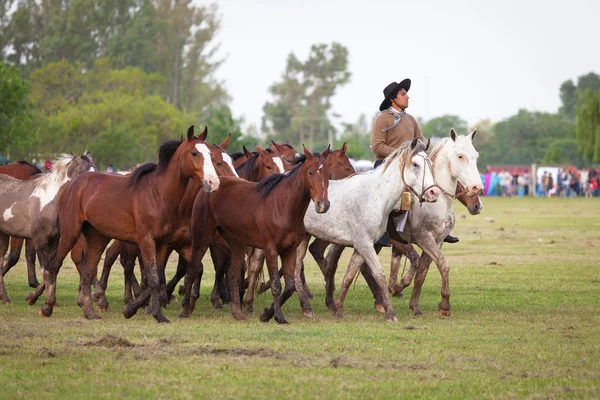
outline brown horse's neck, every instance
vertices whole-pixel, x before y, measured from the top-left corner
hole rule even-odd
[[[295,224],[303,223],[304,217],[310,203],[310,187],[304,173],[304,164],[298,167],[299,170],[295,172],[293,176],[283,180],[280,184],[281,188],[275,188],[273,195],[277,195],[277,189],[283,189],[287,195],[283,196],[285,202],[282,208],[289,212],[289,214],[292,218],[291,222]]]
[[[190,177],[185,176],[181,170],[180,159],[182,153],[178,149],[172,157],[167,166],[166,169],[157,171],[155,188],[166,206],[178,205],[182,201],[188,185],[190,181]]]

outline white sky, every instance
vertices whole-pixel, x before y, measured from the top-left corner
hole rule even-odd
[[[219,0],[218,4],[223,26],[216,39],[221,45],[220,56],[227,58],[216,75],[224,81],[233,100],[232,109],[234,115],[259,126],[263,114],[262,107],[269,98],[268,87],[281,78],[289,52],[305,61],[312,44],[338,42],[349,49],[351,81],[340,89],[332,100],[332,111],[341,114],[341,121],[354,123],[362,112],[371,120],[383,98],[382,91],[387,84],[407,77],[412,79],[409,114],[427,119],[446,114],[458,115],[472,124],[484,117],[496,122],[514,114],[520,109],[554,112],[560,106],[559,86],[564,81],[591,71],[600,72],[600,48],[598,28],[600,24],[600,0],[543,1],[529,0],[482,1],[454,0],[389,1],[321,0]],[[196,0],[196,4],[208,4],[210,1]]]

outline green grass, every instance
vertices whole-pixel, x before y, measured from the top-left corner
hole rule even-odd
[[[452,316],[444,319],[436,313],[440,295],[440,275],[432,264],[421,298],[422,317],[414,317],[408,307],[408,297],[392,299],[400,322],[392,325],[373,309],[373,299],[361,277],[346,297],[343,319],[337,320],[324,307],[323,280],[313,259],[307,258],[307,278],[314,296],[315,320],[303,318],[296,295],[283,308],[290,325],[262,324],[256,315],[243,322],[234,321],[229,310],[212,310],[208,296],[213,277],[211,264],[207,265],[201,296],[191,320],[178,320],[179,304],[171,304],[164,313],[173,323],[160,325],[142,312],[127,321],[122,315],[122,270],[114,268],[107,294],[112,307],[99,321],[86,321],[76,303],[78,276],[72,265],[66,264],[59,275],[57,295],[60,306],[48,320],[38,317],[39,305],[27,306],[23,300],[29,291],[23,261],[4,279],[13,304],[0,306],[0,398],[40,397],[51,398],[358,398],[598,398],[600,394],[600,220],[600,201],[580,199],[512,199],[484,198],[484,210],[480,216],[471,216],[457,203],[456,209],[458,244],[443,246],[451,266],[450,277]],[[270,293],[257,296],[256,311],[270,303]],[[387,249],[379,256],[387,275],[391,253]],[[339,270],[344,270],[351,252],[346,250]],[[170,263],[168,277],[173,274],[175,263]]]

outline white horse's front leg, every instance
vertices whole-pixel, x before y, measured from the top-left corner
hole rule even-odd
[[[440,273],[442,282],[441,293],[442,299],[438,306],[438,310],[442,316],[450,316],[450,304],[449,300],[450,296],[449,281],[449,273],[450,267],[448,262],[441,252],[440,244],[435,241],[431,235],[427,235],[417,241],[417,243],[423,250],[436,264]]]

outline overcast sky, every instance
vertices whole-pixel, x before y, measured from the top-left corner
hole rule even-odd
[[[312,44],[338,42],[349,50],[351,81],[339,89],[332,102],[332,111],[341,114],[341,121],[354,123],[363,112],[371,120],[383,98],[382,90],[388,83],[408,77],[412,79],[409,114],[427,119],[446,114],[458,115],[472,124],[486,117],[495,122],[513,115],[520,109],[555,112],[560,104],[558,89],[563,81],[591,71],[600,72],[600,53],[599,32],[600,0],[545,1],[523,0],[488,1],[446,0],[423,1],[287,0],[218,0],[223,25],[216,39],[221,45],[220,55],[226,59],[216,76],[224,81],[231,96],[233,115],[260,126],[263,105],[269,98],[268,87],[282,76],[288,54],[293,53],[304,61]],[[207,4],[211,2],[196,0],[196,4]]]

